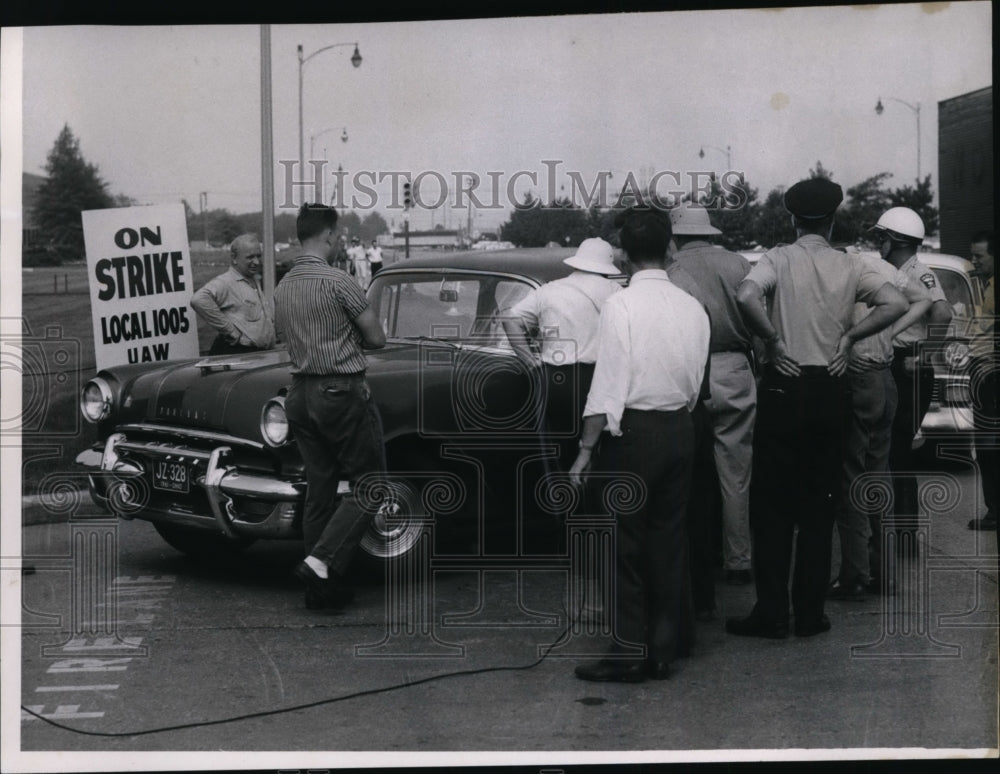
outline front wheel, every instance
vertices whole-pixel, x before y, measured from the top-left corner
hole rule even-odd
[[[359,543],[360,553],[366,562],[381,566],[386,562],[395,560],[409,553],[428,530],[428,520],[418,491],[409,481],[402,479],[389,479],[379,483],[365,499],[374,512],[371,523]]]
[[[186,555],[201,559],[238,555],[255,542],[254,538],[242,537],[233,539],[214,531],[160,522],[153,522],[153,526],[162,538],[172,547]]]

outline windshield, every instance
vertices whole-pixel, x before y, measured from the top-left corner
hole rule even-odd
[[[413,339],[426,337],[454,341],[471,341],[483,345],[510,348],[500,320],[533,288],[526,282],[512,278],[459,272],[445,273],[414,273],[377,276],[373,281],[367,295],[389,339]]]

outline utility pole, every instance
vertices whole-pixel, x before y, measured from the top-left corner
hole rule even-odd
[[[203,237],[206,249],[208,248],[207,227],[207,222],[205,213],[207,208],[207,192],[200,192],[199,197],[202,224],[203,226]]]

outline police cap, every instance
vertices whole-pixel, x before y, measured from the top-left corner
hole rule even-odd
[[[828,179],[821,177],[817,177],[800,181],[789,188],[784,195],[784,205],[787,211],[797,217],[807,219],[819,219],[827,217],[834,212],[843,200],[843,192],[841,186]]]

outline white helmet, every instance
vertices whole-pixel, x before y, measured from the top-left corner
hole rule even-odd
[[[893,237],[900,241],[922,243],[925,233],[925,229],[923,221],[917,213],[908,207],[893,207],[885,212],[871,230],[887,231]]]

